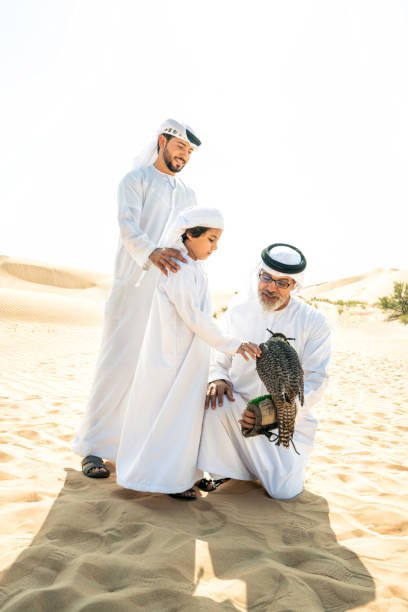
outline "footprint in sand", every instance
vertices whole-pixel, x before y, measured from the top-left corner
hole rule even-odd
[[[103,535],[91,531],[91,525],[85,522],[84,529],[77,529],[73,526],[69,525],[66,527],[58,527],[49,529],[45,536],[52,541],[59,541],[62,545],[66,542],[68,542],[72,545],[86,545],[90,550],[94,550],[100,547],[103,541]]]
[[[23,429],[21,430],[17,430],[17,434],[26,439],[33,440],[39,440],[41,437],[36,431],[32,430],[27,430]]]
[[[4,462],[8,462],[14,460],[14,457],[11,455],[5,452],[0,451],[0,461]]]
[[[68,433],[70,434],[62,434],[58,436],[59,439],[63,441],[68,441],[72,440],[72,433]]]
[[[347,474],[338,474],[337,476],[339,480],[341,480],[343,482],[348,482],[353,479],[353,476],[351,476]]]
[[[45,497],[36,491],[21,491],[11,492],[7,496],[7,502],[37,502],[42,500]]]
[[[289,545],[296,544],[300,545],[309,542],[312,538],[311,534],[305,528],[298,525],[293,525],[292,527],[283,529],[282,532],[282,540],[284,544]]]
[[[313,537],[311,531],[314,526],[313,521],[301,517],[297,517],[296,520],[289,520],[286,525],[282,530],[282,539],[285,544],[299,544],[306,543],[310,542]]]
[[[23,587],[18,587],[16,588],[12,586],[4,586],[0,587],[0,608],[7,603],[7,601],[24,590]]]
[[[52,562],[53,569],[58,569],[66,567],[70,561],[74,558],[73,554],[58,550],[56,550],[47,554],[48,560]]]
[[[0,480],[14,480],[15,478],[15,476],[14,475],[7,472],[0,471]]]
[[[391,469],[399,471],[408,471],[408,467],[404,465],[400,464],[388,464],[387,467],[387,469]]]
[[[69,469],[67,473],[65,484],[65,490],[82,490],[89,489],[93,484],[92,480],[83,476],[82,472],[79,472]]]
[[[151,526],[143,526],[141,533],[136,533],[134,524],[131,529],[128,527],[121,530],[119,529],[111,529],[107,532],[104,544],[110,547],[117,543],[116,549],[122,554],[132,555],[144,553],[152,547],[152,541],[154,537]]]
[[[361,576],[360,574],[356,575],[348,569],[342,565],[341,561],[335,561],[328,558],[320,558],[316,559],[310,559],[302,562],[295,567],[310,574],[324,576],[340,582],[345,582],[347,583],[357,581]]]

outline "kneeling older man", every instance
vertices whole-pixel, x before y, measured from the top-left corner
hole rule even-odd
[[[257,373],[255,361],[249,362],[213,351],[205,408],[213,408],[205,412],[198,463],[199,468],[210,473],[215,480],[230,478],[245,480],[259,480],[272,498],[290,499],[303,491],[305,467],[313,446],[317,423],[312,407],[320,400],[328,378],[328,366],[330,355],[330,329],[323,315],[315,309],[293,295],[302,284],[306,261],[301,251],[291,245],[276,243],[264,249],[254,278],[247,290],[238,294],[223,317],[222,322],[225,333],[235,337],[246,337],[259,344],[271,337],[269,331],[284,333],[298,354],[304,373],[304,385],[305,399],[302,407],[298,403],[293,441],[298,453],[291,444],[289,448],[276,445],[263,435],[245,438],[241,432],[241,418],[245,427],[251,428],[254,423],[253,415],[245,409],[248,400],[268,393]]]

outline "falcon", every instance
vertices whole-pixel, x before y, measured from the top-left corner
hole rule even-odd
[[[299,398],[300,404],[304,404],[304,381],[303,372],[297,352],[288,342],[294,338],[287,338],[283,333],[275,333],[267,329],[271,336],[266,342],[260,344],[261,356],[256,359],[256,369],[259,376],[270,395],[257,398],[249,403],[247,408],[255,412],[262,411],[261,422],[257,421],[261,426],[256,433],[264,433],[270,440],[274,434],[269,430],[277,428],[278,432],[274,438],[275,444],[288,448],[292,440],[294,431],[296,414],[296,398]],[[275,421],[272,425],[261,427],[268,422],[266,415],[268,409],[265,404],[269,400],[269,412],[274,411]],[[257,400],[261,400],[260,404]]]

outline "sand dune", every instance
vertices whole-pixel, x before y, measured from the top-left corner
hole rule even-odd
[[[100,325],[103,317],[103,303],[90,299],[56,295],[31,291],[8,290],[0,288],[0,317],[4,319],[50,323],[54,323],[82,325]]]
[[[34,262],[22,259],[0,256],[0,286],[11,287],[20,289],[37,290],[41,291],[47,288],[52,290],[65,289],[77,290],[92,289],[101,289],[105,292],[109,284],[109,277],[98,273],[59,266],[53,266],[49,264]]]
[[[307,298],[314,297],[330,299],[334,301],[339,300],[353,300],[367,302],[371,304],[375,303],[380,297],[392,294],[394,282],[403,282],[408,283],[408,270],[388,269],[376,269],[370,272],[356,276],[331,281],[307,287],[302,291],[302,295]]]
[[[107,295],[110,283],[109,276],[91,272],[55,266],[2,256],[0,260],[0,317],[11,320],[32,321],[50,323],[67,323],[83,325],[97,325],[101,324],[103,313],[103,301]]]
[[[404,438],[406,433],[408,326],[388,322],[375,308],[338,315],[336,307],[325,305],[333,316],[335,339],[331,378],[324,401],[319,405],[320,430],[308,472],[305,491],[298,499],[282,503],[268,498],[259,484],[234,481],[188,505],[163,495],[129,492],[117,486],[114,478],[98,481],[84,478],[79,469],[79,458],[70,451],[71,438],[85,408],[102,330],[86,311],[92,305],[102,313],[103,299],[83,297],[92,287],[65,287],[41,282],[42,290],[31,288],[37,282],[28,263],[26,279],[3,270],[0,305],[9,314],[3,319],[0,364],[3,379],[1,392],[0,509],[0,610],[8,611],[52,612],[62,610],[95,612],[139,610],[239,610],[325,612],[356,610],[401,612],[408,609],[406,557],[408,544],[407,503],[402,494],[407,490],[408,470]],[[12,278],[12,286],[5,285],[6,274]],[[343,282],[344,296],[351,288]]]

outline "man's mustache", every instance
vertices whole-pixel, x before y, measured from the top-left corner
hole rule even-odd
[[[262,292],[262,294],[267,296],[270,297],[279,297],[277,293],[275,292],[270,292],[266,290]]]

